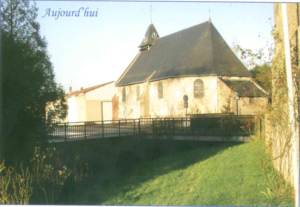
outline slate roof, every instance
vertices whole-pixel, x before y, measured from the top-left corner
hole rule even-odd
[[[263,97],[265,93],[264,91],[259,89],[253,82],[244,80],[227,80],[221,79],[228,87],[237,93],[239,97]]]
[[[150,49],[139,53],[136,59],[120,78],[116,85],[117,87],[144,82],[152,73],[153,75],[148,81],[154,81],[162,79],[170,78],[194,76],[209,76],[214,75],[221,76],[252,77],[252,73],[248,71],[242,63],[236,56],[229,47],[211,22],[209,21],[203,23],[155,40]]]
[[[77,91],[75,91],[71,93],[68,93],[64,96],[67,97],[68,97],[81,94],[94,90],[98,88],[102,87],[111,83],[113,83],[113,81],[110,82],[94,86],[87,88]]]

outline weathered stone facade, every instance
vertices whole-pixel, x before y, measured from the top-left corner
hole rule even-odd
[[[222,82],[220,78],[216,76],[207,76],[203,77],[193,77],[171,78],[152,82],[148,82],[120,87],[117,88],[117,94],[119,105],[119,119],[137,118],[178,117],[186,117],[186,110],[184,107],[183,95],[189,96],[187,114],[223,113],[225,106],[229,105],[232,113],[242,115],[248,115],[256,113],[263,108],[260,106],[266,104],[266,99],[259,97],[238,97],[235,92]],[[194,97],[194,83],[197,79],[201,79],[204,84],[204,97]],[[158,93],[158,84],[162,82],[163,88],[163,98],[159,98]],[[249,78],[229,78],[236,80],[252,80]],[[138,100],[137,87],[140,87],[140,97]],[[123,92],[124,88],[126,92],[126,98],[123,100]],[[255,102],[261,105],[253,104]]]
[[[268,133],[266,133],[267,142],[273,156],[275,158],[274,163],[275,167],[282,173],[286,180],[290,182],[293,186],[294,179],[293,158],[292,154],[291,129],[290,131],[289,116],[286,76],[285,69],[285,54],[283,30],[282,8],[280,3],[274,4],[275,28],[274,32],[275,34],[275,54],[273,59],[272,84],[273,82],[272,99],[272,107],[273,109],[270,115],[268,115],[267,126]],[[299,11],[299,4],[287,4],[289,38],[290,42],[293,68],[299,67],[298,61],[300,53],[297,53],[293,48],[299,48],[299,18],[300,20]],[[296,137],[297,154],[298,167],[299,165],[299,127],[296,120]],[[297,109],[297,99],[294,103]],[[295,119],[296,119],[298,112],[296,111]],[[296,93],[296,88],[294,88],[294,92]],[[295,83],[294,87],[297,87]]]

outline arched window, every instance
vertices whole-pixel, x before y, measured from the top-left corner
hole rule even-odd
[[[162,82],[159,82],[158,87],[158,98],[161,99],[163,98],[163,86]]]
[[[125,86],[122,90],[122,101],[125,102],[126,102],[126,93]]]
[[[137,86],[136,89],[136,93],[137,101],[140,100],[140,86]]]
[[[194,81],[194,97],[200,97],[200,98],[204,96],[204,84],[202,80],[200,79],[198,79]]]

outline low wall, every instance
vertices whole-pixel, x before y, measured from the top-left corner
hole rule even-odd
[[[227,142],[249,142],[251,141],[251,137],[254,137],[252,136],[203,136],[195,135],[197,136],[189,135],[144,135],[143,137],[147,139],[153,139],[172,140],[179,140],[202,141],[207,141],[212,142],[210,141],[216,142],[214,141]]]
[[[61,162],[65,164],[71,169],[76,156],[79,156],[79,162],[92,166],[91,170],[95,173],[101,173],[104,180],[108,180],[115,179],[120,172],[128,171],[137,164],[161,157],[168,156],[173,156],[181,152],[197,148],[206,147],[212,147],[220,145],[225,146],[230,146],[240,144],[239,142],[222,141],[218,142],[205,140],[205,142],[193,140],[185,141],[187,140],[180,140],[181,137],[176,137],[176,141],[163,137],[163,139],[157,139],[157,137],[142,137],[132,136],[128,137],[120,137],[103,139],[85,140],[79,140],[75,142],[69,142],[47,143],[39,144],[44,151],[48,147],[54,147],[59,151]]]

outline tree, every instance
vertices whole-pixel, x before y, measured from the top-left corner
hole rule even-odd
[[[272,92],[272,69],[271,65],[265,62],[263,65],[257,65],[250,71],[253,73],[254,77],[255,80],[265,89],[270,93]]]
[[[2,20],[1,37],[1,93],[1,107],[2,111],[1,136],[1,155],[6,159],[6,163],[13,164],[17,161],[21,161],[23,158],[30,157],[38,138],[42,135],[38,132],[42,132],[41,127],[45,126],[46,118],[46,112],[45,107],[51,103],[54,107],[48,112],[52,115],[48,117],[47,121],[51,122],[51,118],[55,116],[62,118],[66,117],[67,109],[65,102],[63,87],[55,82],[55,77],[52,64],[47,49],[47,42],[40,34],[40,26],[36,19],[38,10],[36,5],[24,0],[19,0],[13,1],[5,0],[1,2],[1,16]]]

